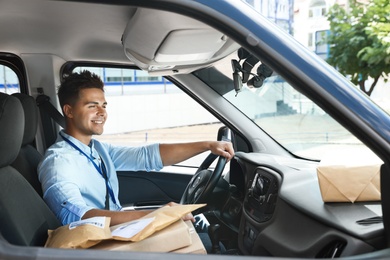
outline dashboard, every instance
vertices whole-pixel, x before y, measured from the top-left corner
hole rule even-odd
[[[259,153],[247,153],[237,152],[231,166],[229,182],[240,191],[242,203],[242,212],[239,224],[238,238],[239,248],[244,254],[252,255],[288,257],[294,256],[315,258],[349,256],[373,251],[384,248],[384,233],[380,203],[374,202],[344,203],[324,203],[321,196],[316,169],[318,162]]]

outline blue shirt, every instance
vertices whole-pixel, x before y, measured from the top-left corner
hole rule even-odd
[[[62,131],[57,140],[46,152],[43,159],[38,167],[38,174],[43,190],[43,197],[50,208],[61,222],[64,225],[74,221],[78,221],[89,210],[98,208],[105,209],[106,187],[105,180],[95,167],[89,158],[73,147],[63,139],[62,135],[69,140],[86,154],[92,158],[96,165],[101,165],[100,157],[104,162],[107,172],[110,189],[112,189],[116,202],[110,197],[110,210],[120,210],[121,206],[118,197],[118,180],[116,170],[133,171],[144,170],[142,171],[161,170],[163,166],[159,150],[159,144],[155,144],[139,147],[122,147],[114,146],[92,139],[90,145],[88,146]]]

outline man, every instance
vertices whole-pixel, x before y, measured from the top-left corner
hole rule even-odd
[[[103,133],[103,128],[107,118],[106,108],[107,104],[104,93],[104,84],[98,76],[88,71],[84,71],[80,73],[74,73],[68,76],[61,85],[58,91],[58,95],[61,107],[66,120],[66,128],[60,132],[57,141],[47,150],[43,159],[38,167],[39,179],[42,185],[44,199],[60,221],[65,225],[77,220],[98,216],[106,216],[111,217],[111,226],[140,218],[151,211],[121,211],[121,206],[118,200],[118,180],[116,174],[116,170],[143,170],[148,171],[161,169],[165,166],[175,164],[208,150],[217,155],[224,156],[229,160],[233,157],[234,153],[231,143],[212,141],[174,144],[154,144],[142,147],[117,147],[92,139],[92,135],[99,135]],[[193,219],[191,214],[184,219]]]

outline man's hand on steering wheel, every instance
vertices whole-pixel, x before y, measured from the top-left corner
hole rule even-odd
[[[219,180],[221,176],[226,163],[234,156],[234,151],[231,142],[215,141],[213,142],[209,142],[209,150],[213,153],[210,153],[200,166],[197,171],[188,184],[185,190],[181,199],[180,204],[190,204],[205,203],[210,195],[211,195]],[[219,158],[216,166],[213,171],[209,169],[210,165],[218,158]]]
[[[210,147],[209,149],[213,154],[224,157],[227,159],[227,163],[228,162],[233,158],[234,154],[234,150],[231,142],[219,141],[212,141],[214,142],[210,142]]]

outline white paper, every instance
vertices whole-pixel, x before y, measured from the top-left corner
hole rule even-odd
[[[87,224],[95,226],[100,228],[104,228],[105,226],[105,218],[107,217],[94,217],[90,218],[78,221],[73,222],[69,224],[69,229],[72,229],[82,225],[87,225]]]
[[[153,218],[149,218],[136,220],[123,225],[119,227],[112,231],[112,236],[127,238],[127,239],[132,237],[137,234],[141,231],[155,219],[154,216]]]

